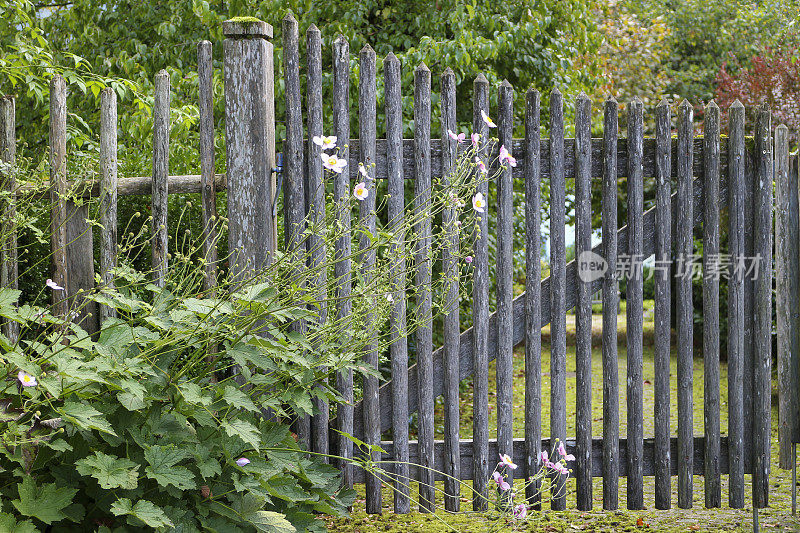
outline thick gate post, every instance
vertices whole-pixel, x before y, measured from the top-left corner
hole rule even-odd
[[[226,128],[227,178],[227,209],[229,230],[230,268],[236,280],[243,281],[248,277],[243,272],[256,270],[268,265],[277,247],[277,226],[272,207],[276,186],[272,170],[275,160],[275,135],[273,45],[269,40],[273,35],[273,28],[263,21],[248,18],[227,20],[223,23],[224,43],[224,68]]]

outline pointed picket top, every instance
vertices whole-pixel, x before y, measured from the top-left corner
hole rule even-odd
[[[488,81],[484,75],[483,73],[479,73],[476,77],[474,81],[474,85],[488,85]]]
[[[504,88],[508,88],[513,89],[512,85],[510,83],[507,79],[505,79],[501,82],[500,86]]]
[[[415,73],[418,72],[426,72],[430,73],[430,70],[424,62],[422,62],[415,68]]]
[[[562,96],[562,94],[558,87],[554,87],[551,92],[551,96],[552,95]]]
[[[662,97],[661,101],[657,104],[656,109],[664,107],[670,108],[670,105],[668,101],[665,97]]]
[[[719,108],[715,101],[715,100],[712,99],[706,106],[706,111],[713,110],[719,111]]]
[[[444,71],[443,70],[442,76],[448,76],[448,77],[456,75],[454,73],[454,72],[451,67],[448,66]]]
[[[361,57],[362,56],[372,56],[374,57],[376,55],[374,49],[367,43],[362,48],[360,52]]]
[[[384,63],[398,63],[399,61],[397,57],[393,52],[389,52],[385,57],[384,59]]]
[[[576,102],[580,102],[588,100],[590,100],[590,99],[587,94],[583,91],[582,91],[577,95],[576,100]]]
[[[606,106],[607,105],[612,104],[616,106],[617,104],[618,106],[618,102],[617,100],[613,95],[609,94],[605,101]]]
[[[296,25],[297,24],[297,20],[295,19],[291,13],[287,13],[287,14],[283,19],[284,24],[292,24]]]
[[[541,96],[539,90],[534,87],[530,87],[527,92],[526,94],[528,98],[534,98],[538,100]]]
[[[321,33],[317,26],[316,25],[312,23],[308,28],[306,33],[308,34],[317,33]]]
[[[639,96],[637,95],[635,96],[634,96],[630,103],[634,105],[638,105],[639,106],[643,105],[643,103]]]
[[[736,108],[744,108],[744,106],[738,98],[734,100],[734,101],[731,105],[730,103],[729,109]]]
[[[692,107],[691,105],[685,97],[679,105],[679,108],[684,109],[692,109]]]

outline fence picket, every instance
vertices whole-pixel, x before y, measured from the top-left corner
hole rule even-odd
[[[374,165],[376,161],[376,129],[377,125],[376,96],[376,53],[367,43],[360,53],[359,118],[360,159],[369,176],[374,176]],[[371,237],[376,232],[376,218],[375,209],[377,190],[374,180],[362,178],[368,191],[367,197],[359,202],[359,221],[362,231],[369,232],[361,234],[359,244],[361,265],[365,283],[370,284],[374,273],[376,257],[374,249],[370,249]],[[364,376],[363,381],[363,391],[365,442],[370,445],[380,445],[380,423],[378,389],[378,378],[373,376]],[[381,489],[381,480],[376,476],[366,475],[366,512],[380,515],[382,506]],[[378,371],[378,356],[377,339],[373,337],[365,348],[364,364]],[[366,317],[365,327],[371,329],[375,318],[371,314]],[[372,460],[380,460],[379,452],[372,452]]]
[[[744,345],[746,316],[744,307],[745,297],[744,271],[734,267],[744,261],[745,249],[745,160],[746,155],[744,129],[745,114],[743,105],[737,100],[729,107],[728,173],[729,209],[729,225],[728,240],[731,259],[731,269],[728,288],[728,398],[729,502],[730,508],[742,508],[744,504],[744,476],[745,464],[743,440],[743,387]]]
[[[754,257],[760,262],[758,276],[754,275],[753,390],[753,443],[752,447],[753,499],[754,509],[768,506],[770,459],[771,399],[771,363],[772,345],[771,340],[772,318],[772,208],[773,156],[771,132],[771,112],[766,103],[757,114],[754,151],[756,160],[754,179],[757,185],[754,189]]]
[[[415,68],[414,76],[415,188],[415,212],[419,218],[415,228],[417,238],[415,254],[416,316],[418,324],[415,337],[416,342],[418,379],[419,383],[433,383],[432,311],[431,278],[431,221],[429,216],[431,197],[431,163],[430,140],[431,90],[430,71],[424,63]],[[421,512],[431,512],[435,509],[434,462],[434,400],[431,387],[418,387],[419,408],[418,436],[420,448],[419,491]]]
[[[152,191],[152,264],[154,280],[154,284],[159,287],[164,287],[168,265],[168,228],[167,224],[168,208],[169,143],[170,127],[170,78],[167,70],[162,70],[155,76],[155,99],[153,109],[153,168]]]
[[[671,184],[670,180],[671,168],[671,131],[670,108],[666,100],[662,100],[656,108],[656,171],[657,175],[656,202],[656,229],[655,233],[656,247],[655,259],[656,263],[654,287],[655,292],[654,313],[654,388],[655,398],[654,413],[655,447],[654,457],[655,469],[655,505],[657,509],[669,509],[671,505],[670,408],[670,355],[671,333],[671,273],[672,241]]]
[[[393,301],[390,319],[390,354],[392,373],[392,431],[394,451],[394,508],[396,513],[410,513],[409,431],[408,404],[408,350],[406,334],[406,264],[402,246],[406,235],[401,229],[405,210],[402,148],[403,144],[403,124],[401,82],[401,66],[396,56],[390,52],[384,60],[388,185],[388,218],[398,236],[390,248],[390,253],[398,259],[391,266],[391,276],[393,280]]]
[[[293,256],[297,264],[305,258],[306,246],[304,240],[306,208],[305,203],[304,181],[302,99],[300,82],[299,33],[298,23],[291,14],[287,14],[282,24],[285,97],[285,120],[286,134],[283,147],[284,213],[284,249]],[[301,447],[309,450],[310,438],[310,417],[303,413],[295,413],[294,427]],[[290,330],[302,334],[307,330],[303,319],[292,322]],[[298,266],[295,270],[296,279],[301,280],[304,268]],[[298,281],[300,287],[306,286],[302,281]]]
[[[513,457],[513,321],[512,301],[513,297],[513,224],[514,217],[512,168],[509,162],[499,162],[501,169],[497,181],[497,256],[496,260],[497,296],[497,345],[496,380],[497,436],[499,452]],[[498,132],[499,144],[511,152],[513,128],[513,88],[505,79],[500,85],[498,103]],[[509,484],[513,483],[514,473],[512,469],[506,468],[501,471]]]
[[[751,276],[744,276],[744,347],[742,388],[743,394],[743,445],[744,469],[752,474],[753,440],[753,391],[755,314],[754,307],[755,283]],[[754,244],[755,230],[754,226],[755,206],[755,182],[754,171],[756,160],[754,151],[744,149],[744,260],[754,257]],[[746,147],[746,141],[743,134],[742,144]],[[744,128],[744,118],[742,122]]]
[[[286,106],[285,128],[286,132],[283,147],[284,243],[286,250],[301,253],[297,249],[302,239],[305,217],[305,202],[304,181],[302,99],[300,82],[299,35],[298,23],[290,13],[283,20],[283,64]]]
[[[718,203],[720,174],[719,170],[720,146],[720,110],[713,100],[706,107],[704,118],[703,231],[703,305],[704,417],[704,480],[705,506],[709,508],[721,506],[720,464],[720,399],[719,382],[720,378],[719,359],[719,277],[717,276],[720,250],[719,223],[719,210]]]
[[[591,458],[592,442],[591,360],[592,342],[592,326],[591,281],[580,280],[578,287],[578,300],[576,308],[576,460],[577,506],[579,510],[592,510],[592,462]],[[581,254],[591,250],[591,179],[590,175],[591,163],[591,102],[585,94],[581,93],[576,101],[575,110],[575,207],[576,211],[575,256],[581,262]]]
[[[308,223],[313,228],[321,227],[325,219],[325,188],[321,158],[322,148],[314,142],[313,138],[323,135],[322,72],[321,31],[313,23],[306,32],[307,68],[306,86],[307,92],[307,117],[308,131],[305,190],[307,201]],[[325,263],[327,250],[324,241],[316,230],[308,237],[309,267],[317,272],[313,282],[317,288],[316,301],[311,307],[317,314],[317,323],[324,324],[327,320],[328,305],[327,282],[327,269],[321,266]],[[320,455],[320,461],[329,462],[329,426],[330,414],[327,400],[314,395],[313,402],[314,413],[311,422],[311,432],[312,450]],[[320,389],[327,385],[327,381],[319,384]]]
[[[619,396],[617,342],[617,316],[619,308],[618,282],[615,271],[617,259],[617,160],[618,106],[616,101],[612,96],[604,103],[604,132],[602,208],[602,232],[604,257],[608,265],[608,270],[603,279],[603,319],[602,336],[603,396],[603,509],[615,511],[618,507],[619,445]]]
[[[9,194],[8,204],[4,207],[3,220],[3,233],[5,237],[2,247],[2,267],[0,284],[5,288],[18,289],[18,269],[17,232],[12,221],[16,215],[17,184],[16,179],[16,136],[15,132],[16,116],[15,98],[11,96],[0,97],[0,160],[7,165],[6,170],[2,175],[2,186]],[[3,331],[13,345],[19,339],[19,324],[12,320],[3,320]]]
[[[351,256],[349,176],[346,172],[334,174],[334,199],[336,206],[337,223],[341,226],[342,236],[335,242],[335,254],[334,275],[337,281],[336,292],[336,320],[342,322],[345,329],[352,310],[351,293]],[[341,33],[333,43],[333,116],[334,132],[337,138],[338,157],[348,160],[349,149],[347,142],[350,136],[349,95],[350,85],[349,43]],[[353,430],[353,402],[354,398],[352,369],[338,371],[336,378],[336,388],[344,400],[337,408],[338,431],[350,434]],[[338,443],[337,452],[340,457],[339,466],[343,474],[343,485],[348,488],[353,488],[353,468],[349,461],[353,456],[353,442],[341,433],[337,438]]]
[[[489,475],[488,442],[488,321],[489,317],[488,298],[489,277],[488,266],[488,213],[479,213],[475,238],[473,268],[473,333],[473,367],[476,371],[473,381],[473,492],[473,510],[482,511],[488,508],[487,495],[487,479]],[[488,155],[486,147],[488,128],[481,115],[481,111],[489,113],[488,82],[483,74],[479,74],[474,81],[473,114],[473,132],[480,134],[480,145],[477,156],[485,163]],[[488,183],[475,169],[479,184],[475,191],[488,199]]]
[[[50,145],[51,227],[52,279],[59,287],[66,288],[68,284],[66,250],[66,196],[67,192],[66,169],[66,96],[67,92],[65,80],[57,73],[51,80],[50,87],[50,134],[49,139]],[[53,290],[51,296],[54,314],[66,317],[68,301],[62,291]]]
[[[541,264],[540,131],[540,93],[534,89],[529,89],[526,96],[525,125],[525,168],[526,258],[525,327],[525,446],[526,451],[525,462],[528,473],[537,472],[541,466],[541,317]],[[526,485],[526,499],[539,509],[541,484],[537,482]]]
[[[797,181],[790,176],[788,129],[782,123],[775,131],[775,175],[776,189],[775,232],[776,276],[776,307],[778,351],[779,435],[779,468],[791,469],[794,461],[792,450],[793,428],[798,416],[796,391],[792,390],[792,378],[796,369],[792,360],[800,351],[800,324],[796,306],[800,299],[800,291],[798,287],[799,273],[797,259],[800,255],[796,237],[800,223],[798,219],[798,192]]]
[[[693,223],[694,219],[693,200],[693,182],[692,167],[693,153],[691,149],[693,138],[693,111],[691,105],[685,100],[679,105],[678,120],[677,184],[678,198],[678,210],[676,226],[676,253],[679,263],[676,284],[676,310],[678,407],[678,508],[692,508],[694,447],[693,434],[693,316],[691,266],[693,252]]]
[[[627,184],[628,246],[628,257],[631,262],[630,276],[626,282],[627,389],[627,454],[626,461],[627,483],[627,509],[643,509],[643,477],[642,472],[643,450],[643,279],[642,271],[643,251],[643,187],[642,168],[643,146],[643,106],[641,100],[636,98],[627,106],[628,172]]]
[[[447,233],[442,260],[442,275],[445,281],[444,289],[446,296],[447,308],[444,318],[444,342],[445,359],[444,430],[445,456],[444,472],[449,476],[444,481],[445,509],[450,512],[458,512],[460,508],[460,458],[459,425],[460,418],[459,389],[460,318],[459,305],[459,237],[458,214],[455,208],[449,206],[444,209],[442,225]],[[448,131],[457,131],[456,112],[456,84],[455,75],[451,68],[446,68],[441,77],[441,121],[442,167],[445,184],[449,184],[449,174],[455,168],[457,153],[457,142],[449,137]]]
[[[214,296],[217,283],[217,265],[218,255],[217,246],[218,224],[215,179],[215,137],[213,107],[213,67],[212,44],[208,41],[201,41],[198,45],[198,74],[199,96],[198,102],[199,118],[199,146],[201,173],[201,193],[203,232],[203,251],[205,260],[204,271],[204,290]]]
[[[564,168],[564,134],[562,93],[556,88],[550,94],[550,135],[551,139],[550,162],[551,169],[550,206],[550,222],[551,316],[551,345],[550,378],[551,382],[550,423],[551,455],[556,455],[555,440],[566,444],[566,265],[565,238],[566,203],[565,192],[566,188]],[[566,476],[553,471],[553,477],[551,508],[555,510],[564,510],[566,506]]]
[[[100,233],[100,272],[103,285],[113,290],[115,286],[113,269],[117,266],[117,198],[117,103],[116,94],[112,88],[105,88],[101,94],[100,137],[100,170],[101,174],[100,221],[103,229]],[[107,318],[117,316],[116,309],[102,304],[99,308],[101,324]]]

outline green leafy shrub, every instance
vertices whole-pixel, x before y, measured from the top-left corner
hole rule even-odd
[[[126,287],[91,297],[118,310],[122,318],[108,320],[95,341],[76,325],[67,325],[44,309],[30,306],[13,307],[17,294],[9,289],[0,290],[0,314],[38,332],[34,340],[14,344],[0,338],[6,373],[19,379],[6,380],[0,405],[3,423],[0,453],[3,505],[0,520],[10,525],[58,524],[59,530],[83,531],[96,527],[139,529],[180,527],[184,530],[237,530],[282,531],[303,530],[314,524],[314,513],[339,514],[352,502],[353,492],[341,490],[337,469],[304,455],[286,425],[264,416],[267,411],[287,416],[286,405],[301,413],[311,411],[308,380],[316,380],[305,340],[282,331],[279,324],[301,318],[298,309],[269,310],[275,324],[268,339],[257,336],[252,329],[261,312],[243,314],[242,309],[276,304],[276,291],[262,284],[251,286],[224,302],[210,298],[181,298],[151,285],[141,286],[141,277],[130,271]],[[211,339],[220,344],[220,365],[206,358],[208,344]],[[218,380],[217,374],[236,363],[240,373]],[[27,387],[13,370],[17,368],[34,383]],[[144,299],[139,288],[155,293],[152,304]]]

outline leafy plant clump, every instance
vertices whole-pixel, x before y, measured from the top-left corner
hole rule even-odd
[[[145,289],[156,294],[151,304],[139,293],[141,277],[128,273],[128,287],[92,296],[118,311],[121,318],[108,319],[96,340],[42,308],[26,306],[15,309],[16,291],[0,290],[0,315],[18,321],[37,334],[32,340],[15,344],[0,336],[4,364],[11,376],[5,381],[0,406],[2,428],[0,452],[2,508],[0,526],[3,531],[35,531],[43,525],[57,526],[59,531],[131,531],[176,528],[186,531],[290,531],[314,528],[314,513],[341,514],[352,501],[353,491],[341,491],[338,469],[304,455],[288,427],[263,414],[268,411],[280,412],[287,401],[307,402],[301,380],[283,387],[279,396],[271,389],[284,377],[280,361],[292,360],[293,374],[302,373],[304,342],[297,338],[290,339],[277,327],[270,328],[269,340],[247,332],[253,320],[236,309],[268,304],[275,291],[258,284],[224,302],[210,298],[180,298],[147,284]],[[227,362],[237,365],[240,373],[217,376],[206,357],[211,332]],[[286,311],[277,323],[298,317]]]

